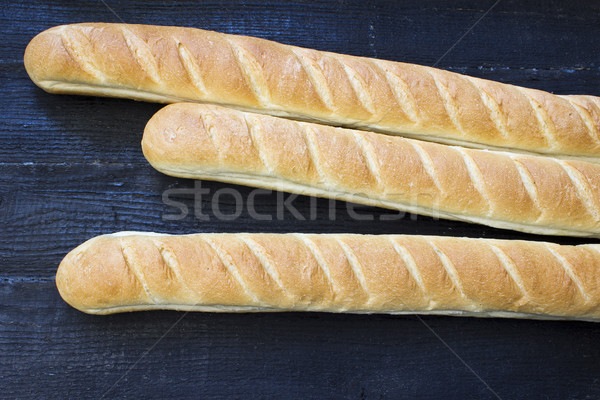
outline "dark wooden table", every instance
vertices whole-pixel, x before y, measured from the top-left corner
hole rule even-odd
[[[182,25],[257,36],[306,47],[429,65],[471,75],[565,94],[574,93],[600,95],[600,4],[590,1],[444,1],[368,2],[347,0],[287,2],[279,1],[173,2],[90,0],[75,2],[5,2],[0,17],[0,73],[3,91],[0,106],[0,398],[320,398],[595,399],[600,398],[600,324],[589,323],[440,317],[341,315],[301,313],[221,315],[200,313],[144,312],[109,316],[89,316],[72,309],[60,299],[53,280],[57,264],[68,251],[91,236],[122,230],[138,230],[177,233],[237,231],[399,233],[530,239],[580,244],[580,240],[556,237],[544,238],[468,224],[407,215],[397,219],[388,211],[362,206],[355,210],[370,220],[356,220],[343,202],[336,202],[331,213],[329,201],[272,193],[261,196],[255,211],[271,216],[271,221],[255,222],[245,207],[235,219],[224,220],[217,215],[236,213],[234,198],[223,196],[216,209],[209,194],[196,202],[207,218],[194,217],[194,197],[183,192],[194,189],[194,181],[164,176],[152,169],[144,159],[139,144],[144,124],[161,105],[114,99],[50,95],[34,86],[26,74],[21,60],[26,44],[35,34],[54,25],[90,21]],[[162,199],[167,189],[182,192],[174,197],[190,210],[185,218],[171,218],[178,211]],[[213,193],[222,188],[236,188],[245,200],[252,189],[211,182],[200,182]],[[277,209],[283,198],[295,208]]]

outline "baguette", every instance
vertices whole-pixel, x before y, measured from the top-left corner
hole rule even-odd
[[[217,106],[189,103],[179,103],[165,107],[152,117],[145,128],[142,143],[143,153],[152,166],[163,173],[179,177],[214,180],[342,200],[422,214],[541,234],[600,237],[600,164],[561,160],[544,157],[469,149],[320,125],[237,111]]]
[[[338,54],[301,48],[250,37],[231,35],[190,28],[98,23],[86,23],[55,27],[39,34],[28,44],[24,59],[28,74],[36,84],[48,92],[123,97],[139,100],[164,102],[193,101],[213,103],[280,116],[319,121],[339,126],[353,127],[451,144],[483,148],[503,148],[596,161],[600,161],[600,98],[591,96],[558,96],[545,92],[475,78],[429,67]]]
[[[600,319],[600,245],[565,246],[540,242],[395,235],[309,234],[200,234],[177,236],[131,232],[101,236],[91,239],[70,252],[60,264],[56,277],[57,286],[63,299],[72,306],[86,313],[103,314],[141,310],[161,309],[226,312],[289,311],[310,311],[402,314],[406,313],[527,318],[558,318],[596,320]]]

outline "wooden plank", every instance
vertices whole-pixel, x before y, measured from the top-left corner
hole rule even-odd
[[[107,394],[108,398],[138,397],[181,398],[313,398],[322,396],[340,398],[446,398],[451,393],[454,398],[494,398],[488,388],[415,316],[347,315],[308,313],[240,314],[220,314],[161,312],[145,312],[106,316],[89,316],[70,308],[60,299],[52,282],[1,282],[0,290],[0,374],[3,388],[0,397],[11,398],[51,397],[56,398],[99,398],[127,371],[126,376]],[[597,379],[597,361],[600,357],[600,332],[596,324],[584,323],[438,317],[421,317],[501,398],[595,398],[600,396],[600,384]]]
[[[415,1],[399,2],[373,1],[366,4],[360,1],[299,1],[294,3],[271,1],[245,1],[203,2],[202,6],[191,0],[177,2],[177,6],[150,6],[144,1],[106,2],[118,16],[114,14],[101,2],[93,2],[85,6],[73,7],[57,0],[45,2],[22,2],[11,4],[11,10],[3,17],[7,50],[15,56],[23,50],[28,40],[39,31],[58,24],[97,21],[160,24],[197,27],[231,33],[241,33],[319,49],[386,58],[431,65],[442,55],[493,5],[494,1],[462,1],[459,7],[441,0],[423,2]],[[537,68],[587,66],[600,45],[600,8],[597,3],[582,1],[555,1],[545,2],[542,7],[538,2],[501,2],[485,17],[484,24],[476,26],[447,57],[441,66],[478,66],[489,62]],[[501,53],[498,49],[510,50]]]
[[[59,262],[66,253],[87,239],[100,234],[126,230],[156,231],[170,233],[219,232],[340,232],[374,234],[394,233],[509,238],[553,241],[566,244],[600,242],[600,240],[530,235],[459,222],[401,213],[383,209],[269,191],[259,190],[253,204],[248,202],[254,188],[215,182],[172,178],[161,174],[148,165],[128,164],[36,164],[29,165],[0,165],[0,175],[4,178],[0,183],[0,217],[5,225],[0,232],[0,258],[3,264],[0,277],[52,277]]]

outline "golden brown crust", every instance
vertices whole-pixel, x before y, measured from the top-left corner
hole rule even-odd
[[[221,107],[190,103],[180,103],[167,106],[152,117],[145,129],[142,145],[144,155],[156,169],[174,176],[216,180],[339,199],[367,204],[542,234],[558,234],[596,237],[600,235],[600,164],[463,148],[320,125],[237,111]]]
[[[200,234],[180,236],[128,232],[93,238],[68,254],[59,266],[55,282],[64,300],[81,311],[99,314],[149,309],[171,309],[205,311],[311,311],[389,313],[429,313],[457,315],[557,318],[600,320],[600,248],[596,245],[566,246],[537,242],[397,235],[297,234]]]
[[[557,96],[544,92],[475,78],[423,66],[336,54],[290,46],[256,38],[231,35],[190,28],[96,23],[58,26],[41,33],[31,41],[25,53],[25,66],[31,78],[37,85],[50,92],[104,95],[163,102],[187,100],[220,104],[276,115],[316,120],[331,124],[363,128],[393,134],[419,137],[428,140],[475,147],[498,148],[597,160],[600,153],[600,114],[598,98],[590,96]]]

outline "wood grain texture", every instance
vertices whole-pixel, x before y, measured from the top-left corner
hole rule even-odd
[[[64,306],[52,282],[2,282],[0,286],[0,342],[3,349],[0,365],[3,382],[2,398],[44,397],[99,398],[133,365],[126,377],[107,394],[107,398],[137,397],[142,393],[149,398],[212,398],[216,399],[284,397],[289,398],[319,398],[326,394],[331,397],[355,399],[384,398],[435,398],[451,392],[454,398],[494,399],[486,388],[415,316],[343,316],[309,313],[230,315],[189,313],[138,363],[134,364],[182,315],[174,312],[147,312],[117,315],[99,318],[72,311]],[[541,398],[593,398],[600,395],[600,385],[593,373],[598,367],[600,333],[595,324],[462,318],[421,317],[504,399],[521,397],[526,392]],[[549,377],[561,378],[548,385]]]
[[[327,200],[316,200],[316,217],[310,218],[311,198],[295,197],[292,203],[306,220],[287,210],[277,217],[278,193],[258,197],[257,212],[274,217],[256,224],[246,210],[234,221],[217,221],[209,203],[201,203],[211,218],[202,222],[191,213],[179,221],[161,218],[177,211],[160,198],[164,189],[193,189],[194,181],[165,177],[145,163],[139,144],[145,122],[161,106],[122,100],[47,95],[30,82],[21,63],[25,46],[34,35],[55,25],[90,21],[121,22],[101,1],[68,3],[55,0],[10,3],[1,15],[0,78],[5,94],[0,100],[0,305],[0,398],[98,398],[131,367],[129,373],[106,397],[230,398],[315,398],[331,393],[342,399],[419,397],[496,398],[420,321],[412,317],[346,316],[311,314],[253,315],[188,314],[138,363],[139,357],[181,317],[180,313],[164,312],[128,314],[97,318],[74,311],[60,299],[52,278],[61,259],[72,247],[95,235],[128,229],[183,233],[206,231],[327,232],[423,234],[525,239],[540,239],[533,236],[454,222],[407,216],[399,220],[380,221],[389,211],[357,206],[357,213],[374,215],[372,222],[352,219],[342,201],[335,204],[337,220],[329,220]],[[293,4],[279,1],[179,1],[165,6],[145,0],[105,1],[127,23],[180,25],[255,36],[299,46],[432,66],[494,3],[466,0],[451,4],[445,1],[300,1]],[[502,1],[436,65],[455,72],[563,94],[576,92],[600,95],[600,4],[587,1]],[[596,324],[430,317],[422,319],[503,398],[600,398],[598,375],[600,328]],[[194,204],[190,194],[173,196],[191,210]],[[224,197],[221,202],[223,214],[235,212],[235,205]],[[213,192],[231,185],[201,182]],[[574,245],[583,241],[556,237],[557,242]],[[251,189],[237,187],[245,200]]]
[[[327,200],[279,192],[259,191],[256,195],[253,209],[263,220],[257,222],[249,211],[249,199],[254,188],[207,181],[198,182],[167,177],[147,166],[140,165],[91,163],[87,164],[66,164],[0,165],[0,216],[5,226],[0,232],[0,255],[2,262],[2,277],[13,278],[25,277],[29,278],[54,276],[58,264],[68,251],[93,236],[125,230],[154,231],[175,234],[198,232],[264,232],[279,233],[296,232],[319,233],[413,234],[553,241],[565,244],[600,243],[600,240],[539,236],[420,216],[338,201],[331,203]],[[239,193],[241,202],[226,194],[217,195],[232,189]],[[163,193],[170,190],[167,200],[175,203],[163,202]],[[233,218],[238,212],[238,203],[242,208],[239,216]],[[219,201],[213,204],[216,195]]]

